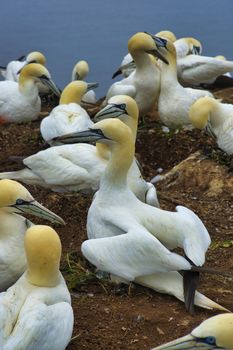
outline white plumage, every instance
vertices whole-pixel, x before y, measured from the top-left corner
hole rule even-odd
[[[205,96],[212,96],[211,92],[189,88],[185,88],[178,83],[177,76],[176,55],[176,51],[174,46],[171,42],[167,41],[166,46],[159,48],[159,50],[169,63],[169,65],[165,64],[160,60],[161,76],[161,88],[158,103],[158,107],[159,115],[161,120],[166,126],[171,127],[178,127],[186,125],[190,125],[190,121],[188,116],[188,112],[191,105],[199,98]]]
[[[95,135],[95,129],[102,131],[103,142],[107,140],[110,145],[112,139],[111,157],[101,181],[100,189],[95,196],[88,213],[87,228],[88,240],[83,243],[81,249],[86,258],[100,269],[111,273],[126,281],[133,281],[143,284],[148,283],[148,275],[153,274],[157,281],[150,287],[155,288],[159,283],[160,276],[156,273],[177,271],[181,269],[188,270],[192,267],[188,260],[169,250],[179,247],[184,249],[185,253],[193,263],[200,266],[204,263],[206,251],[210,243],[210,237],[205,227],[199,218],[190,210],[184,207],[177,207],[177,212],[170,212],[152,207],[137,200],[125,183],[125,177],[133,158],[134,151],[132,138],[127,127],[118,120],[108,119],[94,125],[92,129]],[[167,287],[161,289],[175,295],[179,294],[179,299],[183,301],[182,278],[174,277],[175,284],[180,286],[176,288],[176,293],[172,293],[173,279],[167,283]],[[222,308],[208,301],[208,299],[196,297],[195,301],[201,306]],[[127,157],[125,152],[127,148]]]
[[[80,61],[78,61],[75,65],[72,72],[72,81],[77,80],[84,80],[88,74],[89,72],[89,66],[87,62],[88,61],[82,60]],[[86,102],[91,104],[95,104],[97,100],[96,97],[95,91],[93,90],[88,90],[84,95],[82,99],[82,102]]]
[[[65,350],[71,338],[73,326],[73,311],[71,305],[71,298],[65,282],[59,270],[60,259],[61,255],[61,245],[60,240],[56,232],[48,226],[37,225],[30,228],[26,232],[24,241],[27,265],[27,270],[16,283],[5,292],[0,294],[0,311],[1,315],[0,326],[0,346],[2,350],[11,350],[15,349],[26,350]]]
[[[139,112],[141,116],[145,115],[155,104],[158,97],[160,86],[160,71],[148,54],[148,52],[155,54],[156,46],[152,38],[148,34],[142,33],[137,33],[129,39],[128,46],[129,51],[135,62],[136,66],[136,70],[126,78],[113,84],[108,90],[104,104],[106,104],[110,98],[116,95],[127,95],[135,99],[139,108]]]
[[[60,218],[35,201],[28,191],[20,184],[14,181],[8,180],[0,180],[0,187],[1,196],[0,201],[0,292],[11,286],[24,272],[26,268],[26,259],[24,249],[24,237],[26,230],[34,224],[19,214],[19,213],[26,214],[27,212],[35,216],[47,218],[47,220],[62,222]],[[24,201],[28,203],[17,204],[19,200]]]
[[[41,101],[39,95],[37,83],[42,82],[52,87],[57,94],[58,91],[55,85],[50,78],[50,74],[45,67],[41,65],[36,63],[32,63],[25,66],[21,71],[19,79],[19,83],[12,81],[4,81],[0,82],[0,123],[16,122],[29,121],[37,119],[41,108]]]
[[[228,154],[231,155],[233,154],[233,105],[231,104],[222,103],[215,99],[209,97],[205,97],[197,100],[191,107],[189,113],[189,117],[193,125],[198,128],[202,129],[206,127],[209,132],[216,137],[216,140],[219,147]]]
[[[87,83],[80,81],[74,81],[67,85],[63,91],[61,95],[59,105],[54,108],[51,112],[49,116],[43,119],[40,126],[40,129],[43,139],[51,144],[57,144],[49,140],[56,137],[69,133],[85,130],[93,125],[93,123],[85,109],[80,106],[82,98],[86,92],[88,87]]]
[[[2,350],[11,350],[15,349],[28,350],[65,350],[71,338],[73,326],[73,313],[71,305],[71,298],[62,275],[61,274],[59,284],[54,287],[38,287],[28,282],[25,273],[14,285],[5,292],[0,294],[0,311],[1,315],[0,326],[0,346]]]

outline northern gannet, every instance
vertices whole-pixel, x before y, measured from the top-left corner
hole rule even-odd
[[[90,130],[79,133],[79,137],[83,136],[82,140],[102,142],[109,145],[111,153],[109,162],[101,179],[100,188],[96,194],[88,213],[87,226],[88,240],[83,243],[81,249],[86,258],[101,270],[106,271],[127,281],[132,281],[152,288],[161,292],[172,294],[184,301],[183,284],[183,279],[176,270],[191,270],[191,264],[187,259],[169,250],[178,247],[183,248],[187,257],[197,266],[201,266],[205,260],[205,253],[210,243],[210,237],[205,227],[197,215],[187,208],[180,206],[176,208],[177,212],[171,212],[152,207],[139,201],[129,189],[126,182],[126,176],[134,157],[134,137],[129,127],[117,119],[110,118],[94,124]],[[200,306],[208,308],[223,308],[197,292],[194,302]],[[171,278],[163,273],[171,272]],[[191,304],[187,307],[191,310]]]
[[[196,55],[200,55],[202,52],[202,46],[200,41],[194,38],[190,37],[184,37],[186,38],[181,38],[172,43],[174,44],[176,50],[177,60],[177,64],[179,67],[179,59],[191,54]],[[169,37],[164,39],[168,39],[169,41]]]
[[[87,75],[88,75],[89,71],[89,66],[86,60],[79,60],[75,65],[72,72],[72,81],[77,80],[84,80]],[[82,102],[86,102],[91,104],[95,104],[96,102],[96,95],[94,91],[95,90],[88,90],[84,95],[82,99]]]
[[[55,94],[60,95],[59,91],[51,79],[48,70],[43,66],[37,63],[32,63],[25,66],[21,71],[19,78],[19,82],[9,81],[0,81],[0,124],[13,122],[17,123],[18,122],[29,121],[37,119],[40,112],[41,106],[41,101],[38,92],[38,88],[37,84],[40,82],[51,89]]]
[[[158,97],[160,88],[160,72],[158,67],[152,61],[149,55],[159,56],[156,44],[152,37],[145,33],[137,33],[131,37],[128,42],[128,49],[134,60],[136,65],[136,70],[128,77],[118,82],[115,82],[109,89],[107,93],[106,98],[103,104],[106,105],[106,104],[110,98],[116,95],[128,95],[135,99],[138,105],[140,116],[144,116],[154,105]],[[160,54],[160,58],[163,59],[163,58]]]
[[[56,143],[60,138],[62,143],[69,143],[66,145],[53,147],[37,153],[24,159],[23,162],[26,167],[24,169],[17,171],[0,173],[0,178],[8,178],[18,180],[25,183],[37,185],[48,188],[58,192],[71,191],[79,191],[88,192],[98,190],[101,177],[106,167],[109,157],[109,151],[108,146],[99,143],[95,146],[82,143],[75,145],[68,144],[78,138],[79,133],[73,133],[56,138]],[[140,200],[151,205],[159,205],[158,202],[155,188],[152,184],[145,181],[142,176],[136,160],[134,160],[128,174],[128,184],[131,189]],[[132,102],[137,105],[132,99],[127,96],[116,100],[121,103],[116,106],[116,113],[124,119],[131,127],[136,138],[138,114],[138,109],[136,109],[136,114],[131,118],[123,114],[131,114],[131,110],[135,110],[135,106],[131,106]],[[119,108],[124,104],[124,109]],[[107,114],[105,109],[103,114]]]
[[[21,60],[26,56],[22,56],[19,60],[14,60],[8,63],[6,67],[1,67],[0,71],[1,75],[6,79],[4,80],[9,80],[13,81],[18,82],[19,78],[19,72],[26,64],[33,63],[37,63],[41,64],[45,66],[46,62],[46,58],[45,57],[41,52],[35,51],[31,52],[27,55],[25,60]]]
[[[196,349],[203,350],[212,349],[233,350],[233,313],[227,314],[222,314],[214,316],[204,321],[190,333],[190,334],[165,344],[152,349],[153,350],[189,350]]]
[[[129,76],[135,69],[136,67],[132,57],[130,53],[128,53],[128,54],[124,56],[123,60],[122,60],[120,68],[113,74],[112,78],[115,78],[117,75],[122,74],[125,78]],[[176,41],[176,37],[174,33],[170,31],[168,31],[164,30],[166,31],[161,31],[156,34],[155,35],[169,40],[173,42]]]
[[[190,121],[188,117],[188,111],[193,102],[194,102],[199,98],[205,96],[212,96],[211,92],[189,88],[185,88],[181,86],[177,79],[177,69],[176,50],[174,44],[167,40],[160,37],[161,42],[161,46],[158,48],[163,57],[170,63],[166,64],[162,61],[160,61],[161,77],[161,88],[159,97],[158,102],[158,107],[159,115],[161,120],[166,126],[171,127],[177,127],[186,125],[190,125]]]
[[[203,129],[206,128],[209,133],[216,138],[217,143],[220,148],[229,155],[233,155],[233,105],[231,104],[222,103],[214,98],[208,97],[204,97],[199,99],[190,107],[189,114],[190,121],[192,122],[193,126],[199,129]]]
[[[13,61],[9,62],[9,63],[6,68],[2,67],[2,69],[0,69],[2,76],[4,76],[5,80],[8,80],[18,82],[21,69],[26,65],[32,63],[38,63],[44,66],[45,66],[46,62],[46,58],[45,57],[41,52],[35,51],[30,53],[26,56],[26,59],[22,61],[22,60]],[[40,82],[38,82],[38,88],[39,92],[43,95],[47,94],[51,92],[51,89]],[[49,78],[51,78],[50,74],[49,73]]]
[[[210,85],[214,83],[218,77],[225,74],[225,73],[233,71],[233,61],[223,60],[216,57],[212,57],[204,56],[200,55],[201,51],[200,50],[199,54],[197,50],[196,54],[190,54],[179,58],[177,62],[177,68],[178,78],[182,85],[187,86],[197,87],[201,85]],[[185,38],[186,42],[189,43],[194,38]]]
[[[97,121],[107,118],[118,118],[123,121],[126,125],[130,127],[134,138],[134,142],[136,142],[137,131],[138,119],[138,109],[135,101],[130,97],[126,95],[119,95],[111,98],[108,102],[107,106],[96,114],[94,120]],[[135,191],[131,185],[131,189],[135,194],[141,192],[141,195],[137,195],[138,198],[142,200],[143,196],[145,197],[144,202],[153,206],[159,207],[159,204],[155,187],[152,183],[144,181],[140,173],[140,170],[137,164],[137,161],[134,161],[131,166],[130,174],[133,175],[132,168],[134,169],[135,181]]]
[[[93,125],[93,123],[90,118],[85,109],[80,106],[82,98],[87,91],[93,87],[98,86],[95,84],[88,84],[85,82],[76,80],[70,83],[66,86],[62,93],[60,97],[59,105],[54,108],[51,112],[49,116],[43,119],[40,126],[40,129],[43,139],[48,142],[53,138],[58,136],[77,131],[82,131]]]
[[[24,249],[24,235],[28,227],[32,226],[33,224],[22,216],[19,214],[31,214],[57,223],[64,224],[64,221],[58,216],[37,202],[26,189],[19,183],[15,181],[4,179],[6,180],[0,180],[0,247],[0,291],[2,291],[9,287],[22,275],[26,268],[26,259]]]
[[[55,230],[48,226],[41,225],[37,225],[30,228],[26,231],[24,243],[27,263],[27,269],[14,285],[5,292],[0,294],[0,310],[1,314],[0,327],[0,346],[1,350],[65,350],[71,338],[74,320],[70,294],[63,277],[59,270],[61,251],[61,242]]]

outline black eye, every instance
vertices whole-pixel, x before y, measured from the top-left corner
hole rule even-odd
[[[215,337],[211,336],[207,337],[204,339],[204,340],[206,344],[212,345],[216,345],[216,341]]]
[[[120,104],[119,107],[120,109],[125,110],[126,108],[126,104]]]
[[[49,80],[49,78],[45,75],[44,74],[39,77],[39,78],[43,80]]]
[[[21,199],[17,199],[16,201],[16,205],[21,205],[25,203],[25,201]]]

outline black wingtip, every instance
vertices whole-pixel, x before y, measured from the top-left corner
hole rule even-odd
[[[0,66],[0,69],[5,70],[6,70],[6,66]]]
[[[18,61],[22,61],[26,59],[26,55],[23,55],[19,57],[18,60]]]
[[[113,79],[119,75],[123,73],[122,72],[121,69],[119,69],[112,75],[112,79]]]
[[[192,315],[194,314],[194,304],[195,294],[199,280],[199,272],[196,272],[188,270],[189,271],[184,271],[183,276],[183,282],[184,300],[185,306],[187,311]]]
[[[221,89],[233,87],[233,77],[225,76],[226,75],[222,75],[218,76],[214,82],[215,83],[209,84],[202,84],[203,87],[209,89],[221,88]]]

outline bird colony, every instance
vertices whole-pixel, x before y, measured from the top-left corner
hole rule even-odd
[[[75,247],[62,236],[66,246],[72,245],[100,281],[104,276],[108,284],[114,283],[119,290],[125,285],[128,290],[127,301],[131,296],[132,285],[140,285],[162,300],[167,294],[179,300],[179,305],[190,319],[206,310],[199,326],[197,322],[189,335],[170,341],[175,334],[166,334],[162,339],[168,344],[162,345],[159,340],[146,349],[158,345],[155,349],[224,349],[233,350],[233,315],[226,305],[199,291],[198,285],[200,275],[203,286],[210,273],[232,281],[232,271],[223,271],[216,260],[214,266],[205,267],[206,257],[211,245],[211,234],[206,227],[204,214],[200,217],[187,206],[177,203],[175,210],[165,210],[162,200],[164,193],[156,191],[157,182],[167,175],[157,175],[152,182],[143,178],[142,169],[135,155],[135,145],[138,135],[138,126],[146,128],[145,118],[153,109],[158,111],[157,127],[164,133],[178,133],[183,130],[201,129],[197,133],[208,134],[223,153],[229,156],[233,155],[233,106],[215,98],[209,90],[214,86],[233,86],[229,72],[233,70],[233,62],[219,56],[213,57],[202,56],[202,44],[196,38],[186,37],[177,39],[173,32],[161,31],[154,35],[146,32],[137,32],[128,41],[128,54],[123,58],[120,68],[113,74],[113,78],[122,73],[122,79],[112,84],[101,102],[97,101],[94,90],[99,84],[85,81],[89,68],[87,61],[81,60],[71,70],[71,80],[61,92],[56,85],[46,67],[46,58],[41,52],[32,52],[0,69],[5,80],[0,82],[0,129],[2,136],[12,122],[23,128],[37,122],[42,148],[36,152],[30,151],[32,145],[28,143],[27,156],[19,158],[16,153],[11,155],[10,165],[16,157],[20,164],[17,170],[1,168],[0,179],[0,350],[52,350],[79,349],[79,338],[81,334],[77,328],[72,339],[73,326],[78,322],[79,310],[73,311],[70,292],[60,270],[60,259],[65,260],[59,235],[65,220],[62,216],[62,209],[58,207],[59,215],[46,208],[47,197],[40,196],[41,205],[28,190],[45,188],[51,197],[57,192],[61,198],[67,199],[75,193],[77,200],[88,195],[92,199],[87,209],[86,226],[86,237],[79,246]],[[159,317],[155,307],[153,313],[153,325],[146,324],[152,334],[156,325],[161,337],[160,322],[167,322]],[[49,104],[55,107],[42,119],[41,108]],[[28,215],[40,217],[41,224],[35,224],[29,220]],[[79,235],[80,220],[75,221],[76,229],[72,235]],[[173,312],[167,299],[166,314]],[[87,330],[89,339],[93,337],[92,332]],[[233,291],[229,290],[228,296],[232,298]],[[70,206],[70,215],[76,210]],[[139,349],[136,342],[132,349]],[[100,345],[91,349],[100,349]]]

